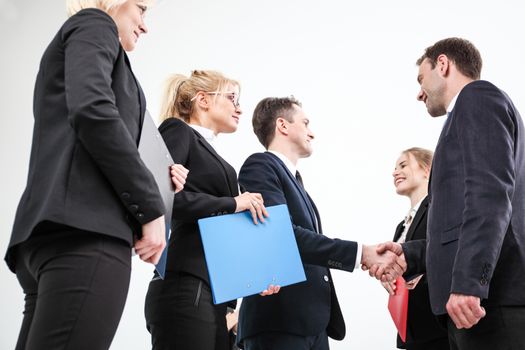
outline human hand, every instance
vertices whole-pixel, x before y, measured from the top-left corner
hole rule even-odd
[[[403,268],[403,272],[407,270],[407,265],[401,244],[392,241],[388,241],[377,245],[376,250],[377,254],[382,254],[389,251],[397,255],[398,259],[397,263]],[[388,281],[393,277],[393,281],[398,277],[396,275],[394,278],[393,276],[389,277],[385,275],[380,277],[383,282]],[[371,276],[378,273],[373,267],[370,272]],[[379,268],[376,265],[375,269]]]
[[[423,276],[425,274],[422,274],[414,278],[409,281],[406,282],[406,285],[405,285],[408,290],[412,290],[415,289],[415,288]]]
[[[377,245],[376,251],[379,255],[380,254],[388,250],[393,252],[394,253],[399,256],[399,255],[403,254],[403,252],[401,244],[396,242],[388,241]]]
[[[396,285],[396,280],[392,281],[386,282],[381,282],[382,285],[390,295],[395,295]]]
[[[447,311],[450,317],[458,329],[466,328],[466,329],[470,328],[479,322],[480,319],[486,315],[485,309],[480,304],[480,297],[455,293],[451,293],[446,306]]]
[[[140,259],[148,263],[157,264],[166,245],[165,228],[165,220],[164,216],[160,216],[160,217],[147,223],[142,226],[142,239],[135,241],[134,246],[136,252]]]
[[[378,246],[369,246],[363,245],[362,258],[361,262],[363,270],[369,270],[370,276],[377,278],[384,282],[395,280],[397,277],[402,275],[406,269],[407,265],[402,252],[402,249],[393,251],[385,249],[378,249]]]
[[[267,296],[271,295],[276,294],[280,291],[280,286],[278,285],[275,286],[270,284],[267,289],[260,293],[258,293],[262,296]]]
[[[170,168],[170,174],[172,181],[175,187],[175,193],[176,193],[180,192],[183,188],[184,187],[189,170],[180,164],[173,164]]]
[[[268,217],[269,215],[264,205],[264,201],[261,194],[257,193],[244,192],[240,195],[234,198],[236,202],[236,213],[246,210],[250,210],[253,220],[254,224],[258,224],[258,220],[264,223],[264,217]]]
[[[235,334],[237,333],[237,329],[239,313],[238,311],[233,311],[235,312],[230,312],[227,314],[226,315],[226,322],[228,331],[232,330],[234,333]]]

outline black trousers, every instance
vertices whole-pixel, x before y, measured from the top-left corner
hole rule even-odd
[[[444,337],[446,338],[438,338],[436,339],[423,342],[414,343],[408,344],[405,345],[405,349],[408,350],[449,350],[450,348],[449,344],[448,337]]]
[[[16,275],[25,294],[25,303],[24,316],[17,344],[16,350],[70,349],[75,350],[107,350],[110,346],[122,314],[129,286],[131,266],[131,249],[125,241],[104,235],[64,227],[58,231],[34,236],[16,248]]]
[[[252,337],[246,338],[243,340],[245,350],[291,350],[289,349],[298,350],[329,350],[329,344],[326,330],[320,334],[315,336],[302,336],[280,332],[265,332]]]
[[[451,350],[521,350],[525,349],[525,306],[490,306],[485,308],[486,312],[486,316],[480,320],[478,324],[469,329],[457,329],[451,319],[448,317],[447,325]]]
[[[228,350],[230,341],[226,325],[226,304],[214,305],[210,289],[207,283],[196,277],[188,274],[167,272],[165,281],[155,277],[150,283],[146,298],[145,313],[147,328],[151,334],[153,350]]]

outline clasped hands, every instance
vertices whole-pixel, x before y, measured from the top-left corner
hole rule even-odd
[[[402,275],[406,271],[407,265],[401,245],[399,243],[389,242],[377,245],[363,245],[361,263],[363,270],[368,270],[370,276],[382,281],[383,282],[387,282],[394,281],[397,277]]]
[[[363,270],[368,270],[370,275],[382,281],[384,286],[390,294],[394,294],[395,286],[394,280],[406,271],[407,265],[403,252],[401,244],[393,242],[386,242],[375,246],[363,246],[362,266]],[[451,293],[448,301],[446,305],[447,313],[455,325],[459,329],[468,329],[475,325],[486,315],[486,311],[480,304],[480,298],[476,296],[457,293]],[[421,275],[412,281],[413,287],[408,284],[407,289],[414,288],[421,277]]]

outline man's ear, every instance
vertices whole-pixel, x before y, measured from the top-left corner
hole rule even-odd
[[[439,72],[441,76],[445,77],[449,75],[452,62],[445,54],[442,54],[438,56],[436,64],[437,66],[438,72]]]
[[[277,131],[282,134],[287,135],[288,135],[289,130],[288,129],[288,121],[285,119],[281,117],[278,117],[276,120],[276,131]]]

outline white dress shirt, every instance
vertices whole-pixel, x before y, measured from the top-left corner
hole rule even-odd
[[[188,125],[199,133],[215,150],[215,145],[213,144],[217,141],[217,136],[212,130],[199,125],[189,124]]]
[[[461,91],[457,93],[453,98],[449,104],[449,105],[447,109],[447,115],[452,111],[455,106],[455,104],[459,95],[459,94]]]
[[[404,243],[406,240],[406,236],[410,227],[419,208],[422,202],[425,197],[423,197],[414,207],[410,209],[405,219],[404,225],[404,229],[400,237],[397,241],[399,243]]]

